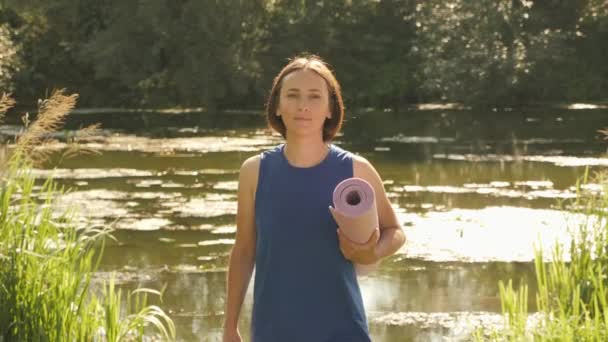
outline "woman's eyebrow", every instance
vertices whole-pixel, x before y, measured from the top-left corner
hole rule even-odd
[[[316,88],[309,88],[311,89],[307,89],[311,92],[321,92],[320,89]],[[301,90],[298,88],[291,88],[287,89],[288,93],[290,91],[294,91],[298,92]]]

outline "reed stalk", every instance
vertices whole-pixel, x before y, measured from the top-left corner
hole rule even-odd
[[[571,212],[578,214],[584,219],[570,228],[571,242],[568,248],[570,260],[565,260],[563,247],[557,244],[552,253],[550,262],[546,262],[542,246],[538,247],[534,258],[537,287],[535,295],[539,319],[532,324],[525,304],[528,300],[527,286],[522,284],[518,290],[513,289],[510,280],[506,286],[503,282],[499,283],[502,311],[505,318],[505,329],[488,332],[476,331],[473,336],[478,341],[608,341],[608,178],[606,172],[597,172],[591,175],[587,168],[580,181],[577,182],[577,198],[569,204]],[[591,181],[602,185],[603,191],[596,193],[584,191],[584,186]]]
[[[0,341],[142,341],[146,328],[166,340],[175,340],[175,327],[170,317],[158,306],[148,305],[147,298],[150,294],[161,296],[159,292],[147,289],[139,289],[128,293],[125,307],[121,291],[112,278],[103,282],[100,296],[93,290],[92,278],[98,268],[102,256],[106,238],[110,237],[111,228],[98,229],[76,226],[74,218],[75,212],[70,209],[59,212],[55,200],[65,192],[50,178],[46,179],[40,187],[36,187],[36,179],[30,174],[37,155],[34,150],[46,141],[48,134],[59,128],[63,119],[75,105],[76,96],[67,96],[60,91],[54,93],[49,100],[43,101],[37,118],[17,140],[14,147],[0,166],[0,270]],[[15,104],[8,96],[1,96],[0,101],[0,121],[4,113]]]

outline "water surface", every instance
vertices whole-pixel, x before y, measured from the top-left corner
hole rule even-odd
[[[534,294],[535,280],[533,265],[534,245],[549,249],[556,243],[568,243],[568,229],[575,229],[582,218],[566,211],[576,192],[575,183],[588,166],[592,172],[606,166],[605,145],[594,131],[608,125],[598,111],[563,110],[555,113],[533,112],[489,113],[485,116],[464,111],[419,111],[400,113],[361,113],[347,121],[344,132],[335,143],[370,160],[381,174],[388,195],[409,240],[404,248],[383,262],[378,273],[359,279],[374,341],[423,341],[466,340],[476,326],[501,326],[498,280],[526,281]],[[235,233],[236,194],[239,165],[247,158],[280,143],[281,139],[266,132],[261,116],[233,116],[226,118],[206,118],[199,123],[213,128],[203,129],[195,125],[156,126],[145,130],[106,123],[105,129],[85,143],[84,147],[100,152],[68,159],[55,166],[67,144],[59,142],[49,147],[55,152],[49,164],[33,171],[38,178],[52,175],[70,191],[59,199],[57,207],[77,207],[79,224],[114,227],[117,240],[107,246],[98,279],[116,273],[122,287],[133,288],[140,286],[165,289],[162,305],[176,322],[179,340],[220,341],[224,307],[226,268]],[[251,306],[251,287],[245,300],[241,331],[247,338]],[[20,131],[16,126],[0,126],[5,139]],[[598,184],[588,184],[584,191],[603,191]],[[529,304],[530,311],[536,310],[533,296]],[[575,121],[579,129],[571,129]]]

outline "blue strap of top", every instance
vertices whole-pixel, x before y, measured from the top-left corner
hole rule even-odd
[[[284,144],[273,149],[262,153],[258,183],[255,200],[255,220],[257,233],[252,324],[252,341],[257,342],[291,342],[370,341],[362,298],[353,265],[340,253],[336,231],[337,226],[328,209],[332,202],[333,190],[340,181],[353,176],[352,154],[332,145],[325,159],[317,165],[309,168],[300,168],[290,165],[283,152]]]

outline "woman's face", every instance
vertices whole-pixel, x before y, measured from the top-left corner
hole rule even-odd
[[[280,93],[278,109],[276,114],[281,116],[283,123],[285,124],[288,136],[293,135],[303,136],[308,135],[318,135],[322,136],[322,131],[325,120],[331,117],[328,94],[327,84],[323,78],[313,71],[309,70],[301,70],[288,74],[282,81]]]

